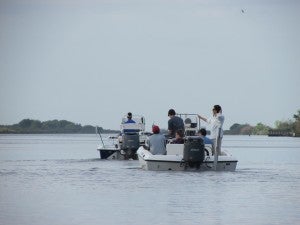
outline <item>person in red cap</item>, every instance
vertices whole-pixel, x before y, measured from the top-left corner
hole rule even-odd
[[[146,144],[148,148],[153,155],[165,155],[166,153],[166,140],[165,136],[160,133],[160,129],[157,125],[153,125],[152,128],[153,135],[152,135],[147,139]]]

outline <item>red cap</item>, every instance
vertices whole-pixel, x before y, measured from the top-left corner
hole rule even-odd
[[[156,125],[152,126],[152,131],[155,135],[156,134],[160,132],[160,128]]]

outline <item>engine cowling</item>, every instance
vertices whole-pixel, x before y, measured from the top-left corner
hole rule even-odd
[[[187,162],[190,167],[199,167],[203,161],[205,156],[205,149],[203,141],[203,139],[199,137],[186,137],[186,139],[184,145],[184,151],[183,158],[185,162]]]

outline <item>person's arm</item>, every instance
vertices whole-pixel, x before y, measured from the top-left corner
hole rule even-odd
[[[203,121],[207,122],[207,119],[206,118],[201,116],[198,114],[198,118],[203,120]]]
[[[145,146],[147,150],[150,150],[150,140],[148,136],[145,142]]]

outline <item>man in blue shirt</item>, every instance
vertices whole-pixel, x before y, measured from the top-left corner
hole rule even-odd
[[[206,136],[207,133],[205,129],[203,128],[201,129],[200,129],[198,133],[201,138],[203,139],[205,145],[206,144],[211,144],[212,145],[213,144],[212,140],[207,137]]]
[[[127,117],[128,120],[124,123],[135,123],[134,119],[133,121],[132,118],[132,113],[130,112],[128,112]]]

